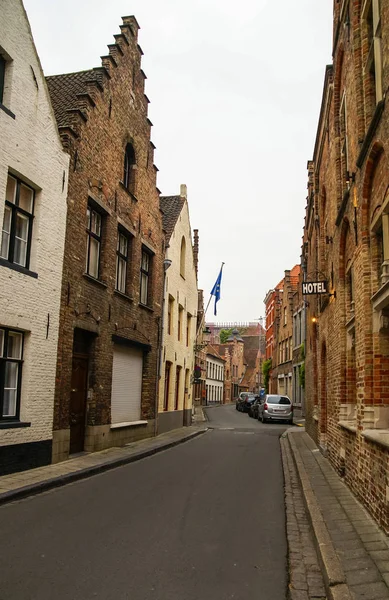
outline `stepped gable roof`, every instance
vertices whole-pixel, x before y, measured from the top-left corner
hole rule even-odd
[[[300,271],[300,265],[298,264],[293,267],[293,268],[290,272],[290,282],[292,289],[297,290],[299,281]]]
[[[170,239],[177,221],[185,202],[185,198],[179,195],[174,196],[160,196],[160,208],[163,214],[162,216],[163,220],[163,227],[167,235],[167,239]]]
[[[58,127],[65,127],[71,125],[71,117],[68,110],[78,110],[78,100],[77,95],[82,94],[87,92],[87,82],[96,81],[100,82],[102,76],[93,69],[83,71],[51,76],[47,76],[46,79]]]
[[[207,355],[210,355],[215,357],[216,358],[225,362],[225,360],[219,353],[216,348],[212,345],[208,345],[207,348]]]

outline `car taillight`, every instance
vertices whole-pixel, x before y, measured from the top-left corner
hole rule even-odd
[[[268,406],[266,402],[264,405],[264,410],[268,410]]]

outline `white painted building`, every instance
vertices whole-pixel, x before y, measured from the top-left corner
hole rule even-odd
[[[66,203],[69,159],[62,148],[45,81],[26,13],[21,0],[2,0],[0,26],[0,320],[0,474],[51,463],[53,413],[58,337],[59,312],[66,217]]]
[[[193,381],[197,309],[198,304],[197,279],[193,249],[186,186],[182,184],[180,195],[160,197],[160,204],[163,215],[163,224],[166,235],[166,242],[163,323],[162,351],[160,365],[159,396],[158,429],[159,433],[191,424],[193,401],[192,385]]]
[[[214,347],[208,344],[206,359],[206,404],[219,403],[223,403],[224,399],[225,361],[219,354]]]

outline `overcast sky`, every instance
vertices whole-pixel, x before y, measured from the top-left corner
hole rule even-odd
[[[207,320],[240,322],[253,320],[264,315],[264,295],[282,279],[284,271],[299,262],[307,183],[306,163],[312,156],[326,65],[331,61],[332,25],[332,0],[318,0],[146,0],[24,0],[45,75],[83,70],[100,65],[100,56],[107,53],[106,45],[113,42],[113,34],[118,33],[122,15],[134,14],[140,25],[139,42],[144,52],[142,66],[147,75],[146,92],[150,100],[149,116],[153,123],[152,140],[157,147],[155,162],[159,169],[158,186],[164,195],[178,194],[181,182],[187,184],[192,229],[198,228],[200,237],[199,285],[207,298],[219,272],[221,261],[225,262],[217,318],[209,308]]]

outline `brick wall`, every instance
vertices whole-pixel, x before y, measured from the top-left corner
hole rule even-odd
[[[385,236],[382,215],[389,210],[387,190],[389,185],[388,140],[389,130],[387,108],[378,96],[368,68],[364,68],[369,50],[368,29],[360,1],[349,2],[349,15],[340,14],[337,4],[335,16],[334,65],[327,67],[322,104],[313,159],[309,164],[308,201],[304,231],[307,237],[306,273],[322,272],[326,276],[332,296],[324,298],[309,297],[306,354],[307,430],[327,453],[335,467],[385,530],[389,531],[389,447],[385,440],[389,431],[389,333],[388,322],[389,294],[383,277]],[[381,36],[378,40],[384,57],[388,55],[389,0],[381,0]],[[381,73],[376,59],[376,80],[382,76],[382,91],[387,90],[389,82],[389,65],[384,58]]]
[[[91,72],[71,111],[64,116],[62,103],[67,97],[63,91],[66,86],[63,76],[47,78],[64,146],[70,154],[71,166],[69,181],[68,211],[62,293],[54,418],[58,444],[56,460],[66,458],[69,451],[65,433],[69,428],[73,341],[75,328],[94,333],[93,355],[90,361],[89,385],[86,420],[90,450],[115,444],[120,445],[129,440],[152,434],[156,411],[159,334],[162,308],[164,240],[153,156],[154,147],[150,140],[151,124],[147,115],[148,100],[144,93],[145,75],[141,69],[142,50],[138,44],[138,25],[134,17],[125,17],[106,58],[101,59],[103,66]],[[141,419],[148,421],[148,426],[124,431],[110,431],[113,345],[113,335],[150,347],[144,356],[141,407]],[[104,212],[99,281],[86,277],[86,217],[89,198]],[[130,239],[130,247],[126,293],[122,294],[115,292],[118,225],[124,227]],[[152,255],[150,295],[147,308],[140,303],[140,269],[142,248],[148,249]],[[135,166],[131,168],[132,187],[123,186],[125,149],[130,142],[135,152]]]

